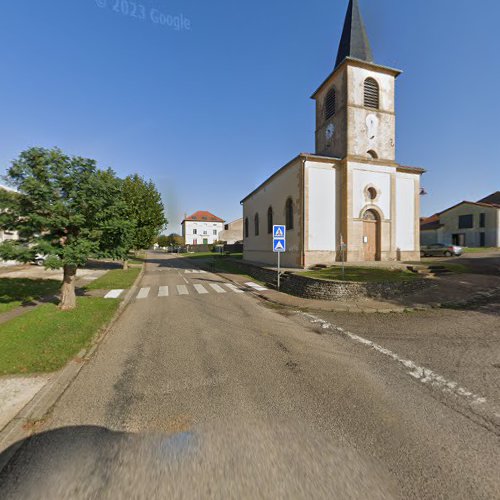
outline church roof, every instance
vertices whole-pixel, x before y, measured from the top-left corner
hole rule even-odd
[[[347,58],[352,58],[371,63],[373,63],[373,56],[371,47],[361,13],[358,0],[350,0],[345,20],[337,57],[335,67],[336,68]]]
[[[479,203],[489,203],[493,204],[500,205],[500,191],[498,191],[494,193],[480,200],[479,199]]]

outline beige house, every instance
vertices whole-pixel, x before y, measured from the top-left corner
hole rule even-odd
[[[287,250],[282,259],[283,266],[291,267],[308,267],[318,264],[330,264],[342,259],[342,242],[345,246],[345,259],[350,262],[367,261],[420,260],[419,218],[420,208],[420,178],[424,171],[420,168],[404,166],[396,162],[395,97],[395,81],[401,71],[375,64],[357,0],[350,0],[334,71],[326,79],[312,96],[316,103],[316,154],[301,154],[288,163],[242,200],[244,219],[244,260],[274,265],[276,258],[272,251],[272,224],[285,224],[287,228]]]
[[[243,218],[239,218],[239,219],[224,225],[224,229],[219,235],[219,241],[223,241],[227,244],[231,245],[243,242]]]
[[[421,219],[421,245],[444,244],[451,244],[466,247],[500,247],[500,191],[476,202],[464,201],[428,218]]]

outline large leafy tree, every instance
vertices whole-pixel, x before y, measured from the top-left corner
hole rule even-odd
[[[37,253],[48,255],[45,265],[50,268],[64,268],[60,308],[66,310],[76,308],[75,283],[77,268],[85,265],[89,258],[104,258],[123,259],[132,244],[134,224],[129,218],[128,206],[123,196],[123,181],[117,178],[112,170],[99,170],[94,160],[66,155],[59,149],[32,148],[23,152],[12,164],[5,177],[7,182],[18,190],[17,194],[3,193],[2,206],[6,208],[0,212],[0,226],[18,231],[21,239],[16,242],[8,242],[0,245],[0,257],[30,262]]]
[[[134,250],[146,249],[153,245],[157,237],[166,226],[167,222],[163,205],[160,194],[152,181],[145,181],[140,175],[135,174],[127,177],[124,181],[123,188],[124,197],[128,207],[130,219],[134,222],[134,229],[131,248]]]

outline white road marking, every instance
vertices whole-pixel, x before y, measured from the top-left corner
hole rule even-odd
[[[240,293],[240,294],[244,293],[244,291],[236,287],[235,285],[231,284],[225,283],[226,287],[230,289],[232,291],[236,293]]]
[[[104,298],[107,299],[115,299],[120,297],[120,295],[125,291],[121,289],[115,289],[117,290],[112,290],[107,293]]]
[[[297,311],[300,314],[309,319],[311,323],[320,325],[324,329],[338,332],[346,336],[356,342],[364,345],[392,359],[408,370],[406,373],[423,384],[428,385],[445,393],[450,394],[466,400],[474,410],[482,409],[482,412],[486,412],[493,415],[495,420],[500,421],[500,410],[486,400],[486,398],[476,394],[469,390],[461,386],[456,382],[448,380],[442,376],[427,368],[419,366],[415,362],[401,357],[395,353],[373,342],[358,335],[352,333],[340,327],[337,327],[326,321],[310,314]]]
[[[169,287],[167,286],[162,286],[158,288],[160,289],[159,290],[158,297],[168,297],[169,295]]]
[[[217,284],[210,284],[210,287],[214,290],[219,294],[226,293],[226,292],[222,287]]]
[[[184,285],[177,285],[177,290],[179,295],[189,295],[189,292],[186,286]]]
[[[196,290],[199,294],[208,294],[208,291],[200,284],[195,284],[193,285]]]
[[[268,290],[267,288],[252,282],[247,282],[249,283],[245,283],[245,285],[254,289],[258,291],[264,291]]]
[[[136,298],[139,299],[146,299],[148,296],[150,292],[150,288],[148,287],[144,287],[146,288],[141,288]]]

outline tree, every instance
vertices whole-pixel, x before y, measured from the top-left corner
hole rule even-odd
[[[183,240],[182,236],[179,235],[175,233],[171,233],[173,234],[168,235],[167,240],[168,242],[168,246],[176,247],[181,246],[184,244],[184,240]]]
[[[166,227],[167,221],[164,211],[164,207],[160,195],[152,181],[147,182],[137,174],[128,177],[124,180],[123,189],[124,197],[128,207],[129,218],[134,222],[134,228],[131,249],[135,250],[146,249],[153,245],[158,234]]]
[[[31,148],[21,153],[18,159],[13,162],[5,177],[8,183],[17,188],[17,195],[2,194],[5,209],[0,214],[0,226],[19,232],[21,240],[0,244],[0,257],[8,259],[14,259],[24,262],[30,262],[38,252],[48,256],[45,266],[54,269],[63,268],[64,275],[59,307],[63,310],[76,308],[75,281],[78,267],[85,265],[89,258],[122,258],[132,243],[134,225],[128,217],[128,208],[123,196],[123,181],[117,178],[112,170],[99,170],[94,160],[66,155],[59,149]]]
[[[157,238],[157,242],[160,248],[164,248],[168,246],[170,246],[169,238],[165,235],[161,235]]]

